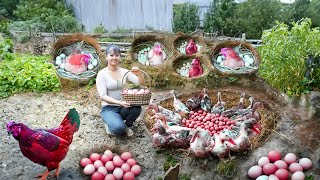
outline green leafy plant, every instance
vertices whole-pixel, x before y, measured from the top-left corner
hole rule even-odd
[[[181,4],[175,4],[173,7],[173,30],[174,32],[178,32],[180,31],[185,33],[189,33],[195,31],[200,25],[199,8],[196,4],[188,3],[185,3]]]
[[[13,43],[11,39],[1,39],[1,35],[0,37],[0,63],[2,60],[6,60],[11,61],[13,58],[12,50],[13,46]]]
[[[8,97],[12,94],[19,92],[32,91],[37,92],[60,91],[60,85],[59,80],[56,75],[53,65],[46,61],[51,57],[45,56],[21,55],[14,55],[13,60],[5,60],[0,62],[0,98]]]
[[[297,96],[310,90],[315,89],[319,89],[320,86],[319,67],[315,68],[309,79],[305,79],[306,65],[306,61],[309,55],[312,55],[316,57],[320,54],[320,28],[311,28],[311,19],[302,19],[301,21],[293,22],[291,30],[287,24],[277,22],[277,25],[270,29],[263,32],[262,39],[264,45],[259,50],[261,57],[261,64],[258,74],[265,79],[269,84],[290,96]]]
[[[227,162],[219,161],[219,162],[216,169],[217,171],[220,175],[228,177],[233,177],[231,176],[235,175],[237,168],[237,164],[235,160],[232,160]]]
[[[164,171],[166,171],[171,167],[175,166],[178,162],[171,154],[167,156],[166,155],[165,162],[163,164]]]
[[[104,34],[108,32],[106,28],[101,24],[100,25],[96,27],[93,29],[93,33],[100,34]]]

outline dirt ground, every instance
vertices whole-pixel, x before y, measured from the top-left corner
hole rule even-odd
[[[129,138],[127,137],[116,137],[108,136],[105,131],[104,125],[99,115],[100,105],[95,88],[91,88],[90,90],[82,89],[70,92],[47,93],[43,94],[29,93],[23,93],[17,94],[5,99],[0,99],[0,179],[13,180],[27,180],[32,179],[36,175],[43,172],[46,168],[40,165],[34,163],[24,157],[20,151],[18,143],[12,136],[8,136],[5,125],[11,120],[18,122],[22,122],[33,128],[48,128],[57,127],[69,108],[75,107],[80,112],[81,124],[79,131],[74,135],[74,139],[67,156],[61,163],[61,172],[59,179],[64,180],[77,179],[91,179],[84,175],[79,165],[80,158],[88,157],[92,152],[102,153],[107,149],[117,152],[130,151],[141,166],[143,171],[136,179],[161,179],[164,175],[163,165],[166,158],[171,154],[181,165],[180,170],[180,174],[195,180],[213,180],[227,179],[242,180],[249,179],[246,175],[247,170],[253,165],[257,164],[258,159],[262,156],[266,156],[268,151],[276,149],[285,154],[291,152],[295,153],[300,157],[308,157],[313,161],[314,165],[312,169],[306,172],[307,175],[312,176],[314,180],[320,179],[320,142],[319,138],[320,130],[320,126],[319,119],[308,119],[303,108],[295,106],[289,103],[282,103],[275,97],[270,97],[263,92],[259,92],[251,89],[227,88],[221,89],[222,93],[225,91],[235,95],[233,97],[238,97],[240,92],[244,92],[249,96],[253,96],[271,110],[277,113],[280,118],[276,120],[277,125],[273,132],[260,147],[251,150],[240,154],[235,154],[237,166],[236,173],[233,177],[229,178],[220,174],[216,171],[219,160],[216,158],[195,158],[186,151],[177,149],[173,150],[169,149],[163,150],[153,147],[150,134],[143,120],[144,111],[133,127],[134,136]],[[159,102],[172,96],[168,91],[161,91],[153,94],[154,101]],[[223,98],[228,102],[232,100],[231,96]]]

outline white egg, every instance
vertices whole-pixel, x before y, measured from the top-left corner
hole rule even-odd
[[[81,54],[85,54],[86,53],[82,51]]]
[[[88,64],[88,69],[91,70],[95,67],[91,64]]]
[[[262,167],[266,164],[270,163],[270,159],[269,161],[268,157],[262,157],[258,160],[258,164],[261,168]]]
[[[60,57],[64,59],[65,57],[66,59],[66,55],[63,53],[59,55],[61,56]]]
[[[220,56],[217,57],[217,62],[220,63],[223,61],[222,57]]]
[[[252,64],[246,61],[245,62],[245,66],[248,67]]]
[[[56,57],[56,63],[55,61],[56,65],[60,65],[62,62],[63,61],[59,58],[57,59]],[[58,55],[58,57],[59,57],[59,56]]]
[[[268,180],[268,176],[266,175],[262,175],[260,176],[255,180]]]
[[[308,170],[308,169],[312,168],[312,161],[308,158],[303,158],[299,160],[299,164],[303,167],[304,170]]]
[[[61,64],[60,64],[59,68],[61,69],[65,69],[65,64],[63,63]]]
[[[91,62],[93,66],[97,66],[98,62],[97,59],[92,59],[92,62]]]
[[[58,56],[54,59],[57,60],[61,60],[63,59],[59,56]]]
[[[291,177],[291,180],[304,180],[305,179],[305,175],[302,171],[298,171],[294,173],[293,173]]]

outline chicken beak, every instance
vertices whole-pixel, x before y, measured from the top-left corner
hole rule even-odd
[[[236,145],[236,144],[233,140],[232,138],[228,139],[227,141],[234,145]]]
[[[256,124],[250,129],[253,131],[258,134],[260,134],[260,130],[261,126],[257,124]]]

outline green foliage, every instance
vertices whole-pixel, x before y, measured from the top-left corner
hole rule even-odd
[[[292,23],[292,27],[290,30],[287,24],[277,22],[277,25],[270,29],[263,32],[262,39],[264,45],[259,50],[261,57],[261,63],[259,71],[259,75],[268,81],[269,84],[277,88],[281,91],[286,93],[290,96],[300,95],[301,93],[305,93],[314,88],[320,89],[320,80],[319,67],[316,68],[309,79],[305,79],[306,65],[306,61],[309,55],[319,56],[320,52],[320,28],[311,28],[311,19],[303,19],[300,21]]]
[[[286,15],[282,12],[283,6],[279,0],[249,0],[239,4],[235,12],[236,16],[233,20],[235,24],[233,27],[237,28],[237,31],[246,32],[246,37],[260,39],[263,30],[269,29],[273,26],[275,21],[277,20],[281,22],[285,21]],[[287,13],[287,11],[284,12]]]
[[[27,30],[35,32],[41,31],[46,32],[79,32],[83,29],[74,17],[70,9],[66,7],[63,0],[36,0],[32,1],[26,0],[20,0],[19,4],[14,12],[14,13],[20,21],[12,23],[11,28],[15,30],[22,30],[26,31]]]
[[[217,172],[223,176],[231,177],[236,174],[237,164],[235,160],[232,160],[227,162],[219,161],[219,162],[217,166]]]
[[[165,161],[163,165],[164,171],[167,171],[170,167],[174,167],[178,162],[171,154],[167,156],[166,155]]]
[[[17,8],[16,7],[18,4],[20,0],[1,0],[0,3],[0,14],[5,16],[6,17],[10,19],[14,19],[16,17],[13,15],[13,11]]]
[[[9,27],[9,21],[7,20],[0,20],[0,34],[4,34],[2,35],[9,37],[10,36]]]
[[[101,24],[100,25],[96,27],[93,29],[93,33],[100,34],[104,34],[108,32],[106,28]]]
[[[204,27],[203,27],[205,32],[219,32],[219,34],[228,36],[232,36],[238,32],[235,21],[235,11],[237,7],[237,4],[231,0],[222,0],[220,1],[213,1],[210,5],[209,9],[205,15],[204,22]]]
[[[196,4],[188,3],[184,3],[182,4],[175,4],[173,7],[173,30],[174,32],[178,32],[180,31],[185,33],[189,33],[194,31],[199,28],[200,25],[199,8]]]
[[[6,59],[0,62],[0,98],[6,97],[18,92],[32,91],[36,92],[59,91],[60,89],[60,85],[59,80],[56,75],[53,65],[46,61],[51,57],[45,56],[21,55],[14,55],[14,60],[8,60]]]
[[[0,63],[3,60],[7,60],[9,61],[13,59],[12,49],[13,47],[13,43],[11,39],[2,39],[0,34]]]
[[[179,176],[179,180],[191,180],[191,179],[187,174],[183,174]]]
[[[312,21],[313,27],[320,27],[320,0],[312,0],[310,3],[310,4],[307,11],[308,12],[308,16],[310,17]]]

